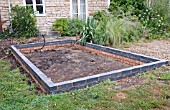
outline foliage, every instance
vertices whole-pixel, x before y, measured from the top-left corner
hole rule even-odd
[[[156,4],[161,2],[158,0],[159,1],[154,1],[152,5],[151,4],[151,8],[146,8],[146,9],[142,11],[144,12],[140,14],[139,17],[140,20],[143,25],[144,30],[145,30],[149,31],[146,33],[148,34],[147,38],[152,39],[161,37],[159,36],[161,35],[166,35],[170,30],[167,29],[170,27],[168,23],[169,21],[167,16],[168,11],[166,6],[164,6],[165,4],[164,2],[167,0],[160,1],[163,3],[159,4]]]
[[[95,37],[93,41],[95,41],[92,43],[100,44],[101,45],[105,45],[105,42],[107,38],[106,31],[106,25],[108,21],[110,18],[106,18],[105,20],[105,18],[101,21],[99,21],[97,26],[95,30]]]
[[[102,21],[106,19],[107,13],[106,15],[106,11],[102,10],[103,11],[98,11],[94,13],[93,18],[98,21]]]
[[[109,8],[109,11],[115,15],[116,13],[116,15],[128,12],[130,12],[128,11],[132,12],[133,15],[137,15],[140,14],[140,11],[146,8],[145,5],[144,0],[112,0]]]
[[[97,27],[95,31],[95,37],[93,41],[95,41],[92,43],[95,43],[103,45],[113,46],[117,46],[124,43],[125,42],[130,42],[139,40],[140,37],[141,39],[142,33],[142,27],[140,21],[139,23],[137,19],[134,15],[133,17],[130,13],[129,16],[127,13],[126,17],[122,16],[120,19],[120,17],[108,16],[102,19],[104,20],[100,21],[99,20]]]
[[[104,45],[105,45],[104,42],[105,42],[107,37],[106,32],[106,25],[108,21],[110,18],[111,17],[107,14],[106,13],[105,11],[96,11],[98,12],[94,13],[94,18],[97,23],[97,26],[95,30],[95,33],[93,41],[95,41],[93,43]]]
[[[70,36],[77,36],[75,35],[80,34],[83,29],[84,24],[85,26],[85,21],[84,21],[80,19],[76,18],[77,19],[68,19],[68,26],[67,35]]]
[[[4,29],[2,33],[0,33],[0,39],[4,39],[12,37],[15,37],[15,33],[12,32],[11,34],[9,31],[9,29]]]
[[[139,18],[142,24],[143,24],[143,28],[148,29],[149,29],[149,33],[154,34],[164,34],[166,28],[165,27],[164,19],[160,14],[156,13],[155,12],[155,11],[150,8],[145,10],[144,10],[142,14],[139,15],[140,18]]]
[[[89,18],[88,17],[87,22],[84,26],[82,32],[80,33],[81,37],[81,44],[84,45],[85,45],[86,42],[94,42],[95,37],[94,39],[95,30],[97,25],[94,19],[95,18]]]
[[[13,13],[11,15],[13,19],[12,18],[13,30],[13,34],[17,35],[15,36],[24,37],[33,37],[37,36],[38,33],[36,32],[38,32],[36,24],[36,20],[33,9],[30,7],[26,7],[26,8],[21,6],[15,5],[17,6],[12,7]]]
[[[19,74],[19,70],[11,70],[10,67],[10,63],[6,61],[0,60],[0,109],[3,110],[21,110],[26,109],[30,110],[35,110],[39,109],[44,110],[50,109],[48,110],[78,110],[83,109],[87,110],[94,109],[118,109],[127,110],[127,109],[131,110],[136,109],[134,110],[143,109],[154,109],[158,108],[159,109],[168,107],[170,104],[168,100],[169,100],[170,94],[170,85],[168,84],[163,84],[159,83],[159,81],[155,79],[149,80],[145,80],[143,84],[132,88],[121,90],[113,90],[115,84],[119,84],[121,82],[113,82],[113,83],[109,81],[105,82],[93,87],[81,90],[73,91],[74,92],[52,95],[47,95],[39,94],[41,95],[36,95],[36,91],[34,89],[34,85],[29,86],[28,84],[27,86],[28,78],[27,79],[25,74]],[[122,93],[126,95],[127,98],[123,99],[117,97],[117,93]],[[167,73],[169,67],[167,67],[167,71],[163,71],[162,73]],[[159,77],[160,73],[159,73],[157,77]]]
[[[170,82],[170,73],[164,73],[166,74],[161,74],[160,77],[160,79],[165,80],[169,80]]]
[[[128,16],[130,15],[133,16],[139,16],[139,21],[142,23],[143,27],[144,34],[145,38],[153,39],[162,37],[162,35],[165,36],[169,36],[170,26],[170,16],[169,11],[170,9],[169,0],[152,0],[152,1],[151,5],[146,6],[147,2],[144,0],[112,0],[111,4],[110,5],[109,10],[114,16],[118,16],[120,18],[127,17],[127,13],[129,13]]]
[[[56,20],[53,25],[52,28],[54,30],[55,30],[59,31],[62,36],[67,35],[67,32],[69,28],[68,29],[68,25],[67,18],[60,18],[56,19]]]
[[[117,46],[125,42],[129,42],[136,41],[142,36],[142,31],[141,26],[139,22],[130,21],[128,18],[124,17],[123,19],[113,18],[112,18],[107,22],[106,27],[106,31],[107,39],[105,43],[105,45],[113,46]]]
[[[170,1],[168,0],[154,0],[151,6],[151,8],[153,11],[154,12],[156,13],[154,14],[160,15],[163,19],[162,23],[163,22],[164,23],[164,27],[167,29],[164,31],[170,31]]]
[[[166,19],[170,19],[170,12],[169,14],[170,10],[170,6],[169,2],[170,2],[169,0],[154,0],[152,3],[151,7],[153,11],[161,16]]]

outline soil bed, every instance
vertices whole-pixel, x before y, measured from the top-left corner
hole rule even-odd
[[[125,68],[132,66],[127,64],[115,61],[114,59],[103,56],[100,56],[87,51],[78,49],[79,48],[71,47],[60,47],[54,50],[49,50],[40,52],[28,53],[24,55],[34,64],[55,83],[61,82],[83,77],[89,76],[102,73]]]

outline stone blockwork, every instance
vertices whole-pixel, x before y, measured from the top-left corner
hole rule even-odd
[[[72,0],[44,0],[45,2],[45,15],[41,16],[36,16],[37,20],[37,25],[39,30],[44,31],[50,31],[52,27],[52,25],[58,17],[59,18],[69,18],[70,16],[70,1]],[[88,11],[88,15],[90,15],[90,16],[95,12],[99,10],[104,10],[108,8],[108,0],[87,0]],[[8,4],[8,0],[0,0],[0,8],[2,19],[2,21],[9,20]],[[17,5],[22,6],[24,5],[23,0],[11,0],[11,4],[14,6]],[[3,25],[3,28],[5,28],[9,26],[9,21]]]
[[[10,24],[9,19],[9,11],[8,4],[8,0],[0,0],[0,10],[1,14],[2,18],[1,16],[2,21],[4,21],[9,20],[7,22],[3,24],[3,28],[9,27],[9,22]],[[16,5],[23,6],[23,0],[10,0],[12,5],[15,6]]]
[[[88,0],[88,15],[91,15],[89,16],[93,15],[93,13],[100,10],[104,10],[108,9],[108,6],[109,2],[108,1],[110,0]]]

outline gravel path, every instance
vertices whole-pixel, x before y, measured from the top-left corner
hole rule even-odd
[[[136,45],[131,45],[127,47],[127,45],[125,48],[125,45],[122,49],[124,50],[133,52],[146,55],[149,56],[158,58],[163,59],[169,60],[170,62],[170,39],[166,39],[168,40],[155,40],[147,42],[140,43],[134,44]]]

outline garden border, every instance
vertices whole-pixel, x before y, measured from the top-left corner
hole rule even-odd
[[[112,54],[131,59],[135,60],[146,63],[144,64],[143,64],[127,68],[121,69],[95,75],[85,77],[63,82],[58,83],[54,83],[42,72],[30,61],[20,52],[20,49],[34,48],[39,47],[43,45],[43,43],[32,43],[32,44],[12,45],[11,48],[13,54],[17,60],[21,65],[31,76],[44,92],[46,92],[50,94],[54,94],[58,93],[69,92],[74,90],[81,89],[88,87],[90,87],[108,79],[109,79],[112,81],[114,81],[119,80],[124,78],[133,76],[139,73],[141,73],[145,72],[149,70],[155,69],[163,65],[169,65],[169,63],[167,60],[163,60],[156,58],[149,57],[144,55],[134,53],[108,47],[90,43],[86,43],[85,47],[86,47],[104,52]],[[45,45],[46,46],[65,44],[74,44],[77,42],[74,40],[56,40],[58,41],[54,41],[46,42]],[[76,44],[79,45],[81,44]]]

